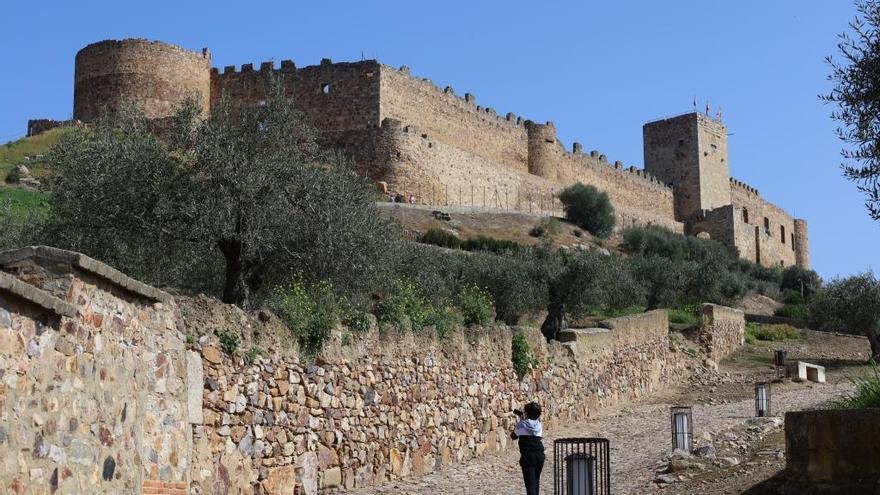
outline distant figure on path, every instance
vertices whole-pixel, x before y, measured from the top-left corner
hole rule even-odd
[[[534,402],[530,402],[524,406],[524,411],[514,410],[520,418],[511,434],[511,438],[518,441],[521,456],[520,463],[526,489],[526,495],[539,495],[540,475],[545,461],[544,446],[542,441],[543,433],[543,427],[539,418],[541,414],[541,406]]]

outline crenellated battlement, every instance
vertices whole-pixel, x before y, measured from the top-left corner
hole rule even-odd
[[[761,199],[757,189],[729,176],[727,129],[721,119],[693,112],[650,122],[643,127],[645,158],[643,167],[612,160],[597,150],[586,152],[580,140],[567,149],[559,139],[553,121],[541,123],[479,103],[477,96],[412,74],[409,66],[392,67],[373,60],[337,63],[326,57],[316,64],[299,67],[291,59],[211,68],[211,53],[205,48],[201,53],[151,40],[106,40],[86,47],[77,54],[74,117],[90,123],[107,108],[131,101],[143,106],[149,118],[167,118],[182,100],[195,92],[204,95],[206,115],[219,103],[222,95],[239,104],[257,104],[267,99],[272,80],[279,82],[320,135],[323,145],[341,148],[355,159],[360,170],[370,177],[419,197],[426,204],[466,204],[554,212],[558,207],[558,192],[577,181],[607,192],[617,214],[620,228],[636,224],[664,225],[679,233],[705,227],[721,240],[728,239],[747,257],[765,253],[764,263],[793,262],[795,241],[786,238],[795,231],[792,221],[782,210]],[[748,229],[735,235],[727,231],[734,211],[770,222],[761,246],[742,239]],[[717,211],[698,225],[685,225],[696,211]],[[806,246],[797,245],[798,259],[807,260]],[[806,242],[805,226],[797,236]],[[31,125],[35,131],[45,124],[41,122]]]
[[[736,187],[747,193],[757,196],[761,196],[760,195],[759,191],[755,188],[737,179],[730,177],[729,181],[732,187]]]

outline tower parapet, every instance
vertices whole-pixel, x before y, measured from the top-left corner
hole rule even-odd
[[[125,105],[134,105],[149,118],[163,118],[171,115],[175,107],[187,98],[195,95],[199,97],[203,112],[207,113],[209,108],[211,55],[207,49],[195,52],[165,43],[140,39],[106,40],[86,46],[77,53],[75,63],[74,118],[85,122],[95,121],[105,112],[118,110]]]

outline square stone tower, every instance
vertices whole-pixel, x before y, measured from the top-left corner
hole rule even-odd
[[[686,222],[699,210],[709,210],[731,204],[727,140],[727,128],[718,120],[696,112],[647,123],[643,126],[644,158],[645,170],[665,183],[672,185],[675,198],[675,210],[676,220]]]

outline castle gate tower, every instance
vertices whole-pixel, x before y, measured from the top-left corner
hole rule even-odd
[[[687,221],[698,211],[712,209],[731,204],[727,142],[727,129],[720,121],[696,112],[644,124],[643,130],[645,170],[667,184],[671,184],[674,191],[676,221]]]
[[[207,114],[210,97],[210,55],[206,48],[199,54],[166,43],[137,39],[109,40],[88,45],[77,53],[75,62],[74,119],[87,122],[94,121],[106,111],[118,110],[122,105],[131,104],[137,107],[149,118],[160,118],[170,116],[176,106],[186,98],[195,94],[200,95],[203,111]]]

